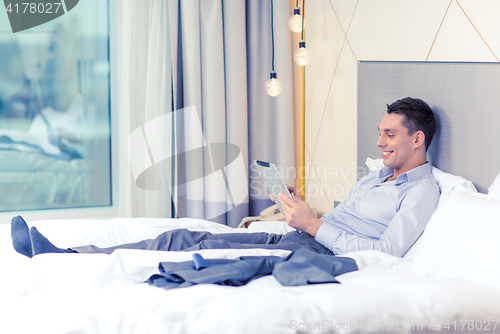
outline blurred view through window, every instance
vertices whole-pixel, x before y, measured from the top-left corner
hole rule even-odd
[[[107,0],[84,0],[64,15],[42,25],[13,34],[6,13],[2,8],[0,15],[0,211],[64,208],[75,207],[104,206],[111,205],[110,110],[109,41],[109,6]]]

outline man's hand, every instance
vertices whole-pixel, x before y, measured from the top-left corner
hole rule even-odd
[[[308,233],[315,237],[318,230],[322,223],[322,221],[317,218],[314,212],[306,202],[302,200],[301,196],[298,196],[298,192],[294,191],[295,192],[291,192],[293,200],[281,192],[278,199],[282,205],[283,210],[286,217],[287,224],[292,227],[297,229]]]

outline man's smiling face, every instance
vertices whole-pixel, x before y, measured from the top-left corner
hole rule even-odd
[[[409,135],[408,130],[403,124],[404,117],[406,116],[393,113],[384,116],[379,126],[380,135],[377,144],[382,150],[382,156],[384,165],[394,169],[396,173],[400,171],[405,172],[410,169],[411,159],[414,153],[414,142],[415,144],[414,134]]]

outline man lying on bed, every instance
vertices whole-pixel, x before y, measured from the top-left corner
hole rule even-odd
[[[434,115],[429,106],[421,99],[405,98],[387,106],[387,113],[383,118],[379,126],[380,136],[377,142],[382,151],[382,156],[385,167],[381,170],[372,172],[358,182],[345,199],[336,209],[319,219],[315,215],[309,205],[303,201],[295,188],[289,185],[294,201],[281,194],[278,199],[283,205],[287,224],[304,233],[290,232],[284,235],[261,232],[257,233],[242,233],[214,234],[183,229],[168,231],[159,235],[156,239],[146,240],[136,243],[106,248],[91,246],[76,247],[69,249],[59,249],[51,243],[32,226],[31,230],[20,216],[12,219],[12,238],[14,247],[18,252],[30,257],[42,253],[62,253],[66,252],[91,253],[110,253],[119,248],[159,250],[189,250],[227,248],[258,248],[294,250],[304,247],[317,253],[341,255],[353,251],[374,249],[397,256],[403,256],[419,237],[437,206],[439,195],[439,189],[436,181],[431,173],[431,167],[426,158],[426,151],[431,143],[436,127]]]

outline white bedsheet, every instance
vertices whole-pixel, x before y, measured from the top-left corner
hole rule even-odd
[[[465,320],[474,320],[474,326],[485,325],[490,321],[490,333],[500,332],[500,323],[493,332],[494,320],[500,320],[500,289],[456,280],[439,280],[412,275],[410,258],[401,259],[375,251],[365,251],[347,254],[355,259],[361,269],[338,277],[341,284],[326,284],[296,287],[283,287],[271,276],[260,278],[242,287],[228,287],[212,285],[200,285],[187,288],[166,290],[142,283],[156,271],[160,261],[180,261],[191,260],[192,252],[165,252],[134,250],[119,250],[111,255],[95,254],[43,254],[30,259],[15,252],[11,245],[9,225],[0,225],[0,333],[104,333],[291,333],[300,332],[323,333],[384,333],[389,327],[398,333],[436,333],[435,329],[454,324],[460,329]],[[154,237],[166,229],[183,228],[223,233],[236,231],[227,227],[205,221],[192,219],[171,220],[167,219],[116,219],[107,221],[74,220],[70,221],[40,221],[32,223],[57,246],[68,247],[92,243],[102,247]],[[287,255],[288,251],[259,249],[235,250],[206,250],[198,251],[206,258],[233,258],[243,255]],[[285,232],[289,229],[281,222],[252,223],[250,231],[270,229],[274,232]],[[467,329],[468,323],[463,331],[444,330],[444,332],[478,333]],[[246,229],[237,229],[238,233],[248,233]]]

